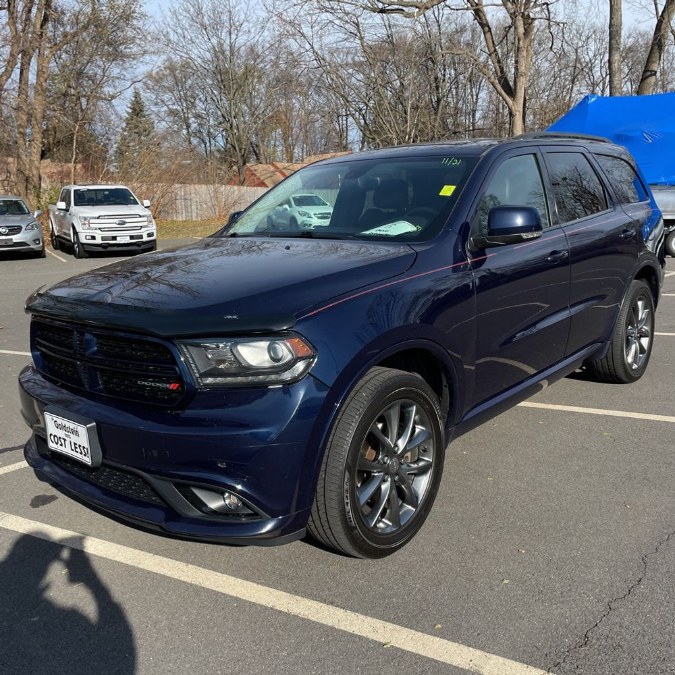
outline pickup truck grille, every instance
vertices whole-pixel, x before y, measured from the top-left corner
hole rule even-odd
[[[69,388],[118,399],[163,406],[176,406],[185,395],[185,384],[173,352],[164,344],[147,338],[93,328],[84,325],[50,320],[34,316],[31,326],[33,351],[37,353],[35,361],[37,369],[45,376]]]
[[[149,226],[148,217],[137,214],[118,214],[116,215],[108,215],[96,217],[90,220],[91,227],[106,232],[122,232],[137,231]]]

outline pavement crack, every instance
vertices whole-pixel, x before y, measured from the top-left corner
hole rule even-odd
[[[591,635],[613,611],[617,605],[627,598],[640,586],[647,576],[648,564],[649,558],[658,554],[659,550],[671,540],[675,535],[675,530],[658,542],[653,550],[643,555],[641,559],[641,571],[637,580],[630,585],[625,593],[608,601],[606,609],[596,622],[586,631],[581,639],[578,643],[566,651],[561,659],[547,669],[547,673],[553,673],[566,662],[573,653],[586,647],[590,641]]]

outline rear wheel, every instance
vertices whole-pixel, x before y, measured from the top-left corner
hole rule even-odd
[[[590,371],[600,380],[616,383],[631,383],[636,381],[644,374],[650,358],[653,345],[654,325],[654,305],[651,290],[648,284],[642,280],[634,280],[631,284],[618,316],[609,350],[606,356],[589,364]]]
[[[675,257],[675,229],[669,234],[668,234],[665,241],[665,245],[666,253],[672,257]]]
[[[73,254],[75,258],[80,259],[89,257],[89,253],[86,251],[84,249],[79,238],[78,234],[74,228],[72,230],[72,238]]]
[[[442,474],[444,457],[443,427],[438,399],[425,380],[418,375],[392,369],[374,368],[366,374],[350,394],[337,418],[324,455],[308,529],[315,538],[327,546],[352,556],[367,558],[380,558],[395,552],[412,539],[424,522],[433,504]]]

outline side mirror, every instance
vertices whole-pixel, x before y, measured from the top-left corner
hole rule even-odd
[[[65,211],[67,208],[66,203],[63,201],[58,201],[56,205],[57,210]]]
[[[544,233],[538,211],[532,207],[520,206],[499,206],[491,209],[488,214],[488,235],[471,237],[473,245],[479,248],[493,247],[525,242],[539,237]]]
[[[228,226],[231,225],[237,221],[243,212],[244,211],[235,211],[230,214],[227,223]]]
[[[145,199],[142,201],[142,205],[146,208],[150,208],[151,204],[150,200]]]
[[[41,210],[36,210],[33,215],[33,217],[37,219],[38,217],[42,215],[43,211]]]

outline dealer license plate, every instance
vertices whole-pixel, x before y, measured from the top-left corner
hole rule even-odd
[[[66,455],[91,466],[92,462],[91,450],[88,431],[87,427],[52,413],[44,412],[48,447],[52,451]]]
[[[130,241],[130,236],[117,236],[117,241],[120,242],[126,242]]]
[[[9,238],[0,238],[0,246],[10,246],[13,244],[13,240],[10,236]]]

